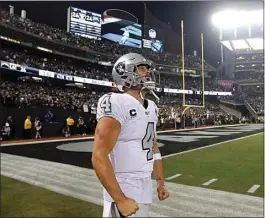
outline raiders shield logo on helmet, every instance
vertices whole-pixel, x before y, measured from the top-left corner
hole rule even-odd
[[[125,63],[123,62],[119,62],[121,63],[117,64],[116,68],[116,72],[120,75],[123,75],[125,72]]]

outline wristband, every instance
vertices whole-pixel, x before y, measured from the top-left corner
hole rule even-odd
[[[162,153],[157,153],[153,154],[154,161],[155,160],[161,160],[162,159],[161,154]]]

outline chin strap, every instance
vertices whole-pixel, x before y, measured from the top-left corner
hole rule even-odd
[[[140,91],[140,92],[141,99],[145,99],[144,98],[142,94],[142,91]]]
[[[153,94],[153,95],[157,100],[158,102],[160,99],[155,93],[152,89],[151,92],[150,90],[151,94]]]
[[[160,99],[155,93],[153,90],[150,90],[145,87],[143,87],[140,92],[140,95],[143,100],[144,98],[144,97],[142,93],[144,91],[148,91],[148,93],[152,94],[157,100],[158,102]]]

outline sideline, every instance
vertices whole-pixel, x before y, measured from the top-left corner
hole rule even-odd
[[[1,142],[1,146],[0,147],[12,146],[16,145],[20,145],[39,144],[45,143],[62,142],[68,142],[82,140],[87,140],[94,139],[94,136],[84,136],[86,137],[81,137],[65,138],[65,137],[53,139],[49,139],[45,140],[46,139],[40,140],[33,139],[29,141],[20,140],[13,142],[13,143],[9,141],[5,142]],[[181,132],[190,131],[207,129],[218,128],[226,127],[241,126],[246,124],[232,124],[234,125],[229,125],[211,126],[195,128],[191,128],[176,130],[171,130],[157,131],[158,134],[162,133],[177,132]],[[248,125],[247,123],[246,125]]]

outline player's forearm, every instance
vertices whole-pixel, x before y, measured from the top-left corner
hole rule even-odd
[[[123,200],[126,198],[119,185],[116,179],[113,168],[109,159],[108,155],[93,153],[92,160],[93,166],[98,177],[100,181],[115,202],[118,202]]]
[[[164,178],[163,171],[162,160],[155,160],[154,165],[154,175],[155,179],[157,182],[157,186],[159,187],[164,185]]]
[[[157,186],[160,187],[158,186],[163,186],[164,184],[164,180],[163,169],[161,156],[160,151],[158,147],[157,141],[155,138],[154,143],[154,159],[155,159],[154,164],[154,175],[157,182]]]

